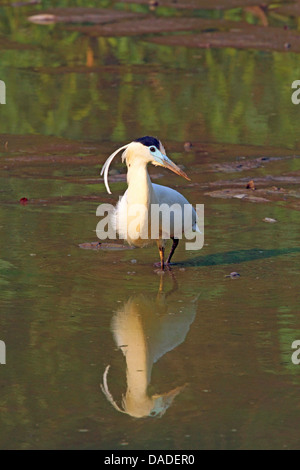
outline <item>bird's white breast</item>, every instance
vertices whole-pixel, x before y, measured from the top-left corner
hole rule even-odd
[[[140,228],[141,232],[146,227],[148,234],[148,239],[139,238],[133,239],[128,232],[128,228],[132,219],[129,214],[135,203],[142,206],[139,200],[138,193],[135,200],[131,192],[130,201],[128,199],[128,188],[127,190],[119,201],[112,215],[112,223],[114,228],[121,238],[127,240],[129,244],[136,246],[145,246],[154,242],[151,238],[151,204],[155,203],[159,205],[166,204],[169,208],[175,204],[181,208],[181,225],[183,231],[184,225],[184,206],[189,204],[186,198],[176,190],[160,185],[151,183],[152,186],[150,196],[145,204],[145,208],[147,215],[147,220],[141,219]],[[170,232],[168,236],[165,232],[160,232],[161,238],[168,239],[174,235],[174,213],[170,211]],[[196,217],[196,213],[194,209],[192,209],[192,223],[191,230],[197,230]]]

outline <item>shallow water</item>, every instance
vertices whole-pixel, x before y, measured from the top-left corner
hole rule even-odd
[[[0,445],[2,449],[262,449],[299,449],[299,367],[291,362],[293,340],[300,340],[299,297],[299,176],[299,108],[291,103],[291,82],[299,78],[299,58],[298,54],[248,50],[184,48],[153,44],[144,37],[89,37],[86,33],[65,30],[61,25],[42,26],[28,23],[25,17],[33,12],[33,7],[20,9],[0,8],[0,33],[10,42],[0,52],[0,77],[7,84],[7,104],[0,108],[1,129],[0,142],[0,339],[6,342],[7,364],[0,366]],[[108,196],[99,175],[101,165],[112,151],[135,138],[147,134],[160,136],[173,160],[183,165],[192,179],[191,184],[165,170],[149,169],[156,182],[177,188],[194,204],[205,204],[205,246],[200,252],[186,251],[183,242],[178,246],[172,270],[160,276],[153,265],[159,256],[156,247],[122,251],[81,249],[78,245],[96,241],[97,207],[101,202],[115,202],[126,187],[125,178],[110,183],[113,194]],[[255,180],[257,191],[246,190],[248,180]],[[106,396],[100,388],[107,370]],[[226,199],[212,192],[229,190]],[[113,168],[125,173],[120,161]],[[184,150],[185,141],[193,143],[189,151]],[[264,222],[265,217],[276,219],[276,223]],[[226,277],[236,271],[240,277]],[[25,196],[28,204],[18,203]]]

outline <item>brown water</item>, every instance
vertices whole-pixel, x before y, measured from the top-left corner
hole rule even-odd
[[[43,7],[0,10],[0,31],[5,41],[0,53],[0,77],[7,85],[7,105],[1,105],[0,166],[0,339],[6,342],[7,364],[0,366],[0,445],[2,449],[264,449],[299,449],[299,407],[300,367],[291,362],[293,340],[300,340],[299,296],[300,249],[299,244],[299,108],[291,103],[291,83],[300,77],[298,54],[249,50],[188,48],[153,44],[144,37],[92,37],[83,32],[66,30],[62,25],[43,26],[29,23],[25,18]],[[200,252],[186,251],[182,242],[175,255],[173,269],[160,276],[153,265],[159,256],[156,248],[117,251],[83,250],[78,245],[96,241],[97,207],[101,202],[115,202],[126,187],[125,179],[112,174],[110,197],[98,175],[101,165],[112,151],[137,137],[148,134],[160,137],[173,160],[183,165],[192,179],[191,184],[164,170],[150,169],[155,182],[175,187],[193,203],[205,203],[205,246]],[[249,180],[255,180],[256,192],[245,188]],[[125,173],[119,160],[113,168]],[[194,144],[185,152],[184,141]],[[29,200],[25,205],[18,203],[24,196]],[[106,394],[100,389],[107,378]],[[265,218],[276,219],[276,223],[266,223]],[[236,271],[240,277],[225,277]],[[231,20],[241,12],[233,11]]]

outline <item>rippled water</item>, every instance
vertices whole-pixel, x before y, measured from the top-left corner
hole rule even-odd
[[[6,41],[0,52],[0,77],[7,85],[7,105],[1,105],[0,166],[0,339],[6,342],[7,364],[0,366],[0,445],[2,449],[80,448],[85,449],[199,449],[299,448],[299,367],[291,362],[291,343],[300,338],[299,301],[299,194],[295,182],[300,175],[300,161],[298,157],[299,108],[291,103],[291,82],[299,78],[299,56],[291,53],[183,48],[152,44],[143,37],[97,38],[56,25],[44,26],[27,23],[28,9],[14,10],[2,7],[0,11],[0,33]],[[191,184],[166,171],[150,170],[156,182],[177,188],[193,203],[205,204],[205,246],[200,252],[186,251],[182,242],[175,255],[173,269],[160,276],[153,265],[158,257],[157,248],[116,251],[79,249],[80,244],[96,241],[96,208],[100,202],[116,202],[127,186],[124,180],[111,181],[112,197],[107,194],[99,176],[100,166],[114,149],[144,134],[157,135],[167,147],[169,157],[182,164],[192,179]],[[265,190],[266,202],[250,202],[245,186],[248,180],[260,181],[255,197],[271,176],[269,186],[282,187],[287,193],[279,197]],[[227,198],[211,197],[210,191],[233,187],[241,189],[241,197]],[[250,167],[228,168],[228,164],[250,162]],[[189,151],[184,150],[184,141],[193,143]],[[113,168],[125,173],[120,161]],[[277,223],[264,222],[265,217],[277,219]],[[18,201],[25,196],[29,202],[24,205]],[[263,158],[256,168],[252,161]],[[240,277],[226,277],[236,271]]]

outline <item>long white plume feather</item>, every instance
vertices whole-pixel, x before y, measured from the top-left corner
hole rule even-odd
[[[108,388],[107,379],[108,372],[110,368],[110,365],[108,365],[105,370],[105,371],[103,375],[103,384],[100,384],[100,387],[102,391],[107,399],[113,406],[116,410],[120,412],[125,413],[125,411],[120,408],[114,400]]]
[[[105,162],[102,168],[101,173],[101,177],[104,173],[104,182],[108,193],[111,194],[112,194],[109,187],[108,182],[108,174],[109,168],[111,163],[114,158],[118,153],[120,151],[127,148],[130,144],[127,144],[118,149],[109,156]]]

